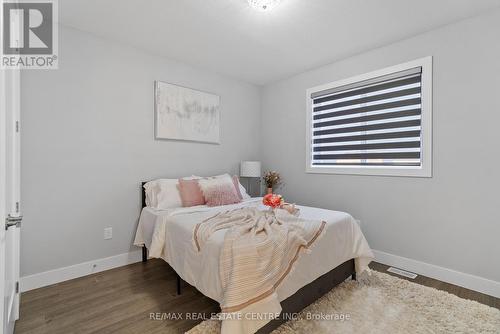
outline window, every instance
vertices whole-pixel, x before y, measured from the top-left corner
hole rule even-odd
[[[307,90],[307,147],[306,172],[315,173],[352,174],[404,176],[431,177],[432,153],[432,56],[404,64],[314,88]]]

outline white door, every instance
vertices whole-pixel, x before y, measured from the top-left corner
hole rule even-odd
[[[0,70],[0,193],[0,220],[5,223],[0,225],[0,297],[2,297],[2,303],[0,316],[2,320],[2,333],[7,334],[13,333],[15,321],[19,318],[19,287],[20,231],[21,216],[20,199],[20,126],[19,122],[20,112],[20,70]]]

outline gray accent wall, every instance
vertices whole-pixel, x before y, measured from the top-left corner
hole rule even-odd
[[[264,87],[262,101],[262,159],[265,167],[281,171],[286,184],[281,191],[288,201],[349,212],[361,221],[363,231],[373,249],[497,281],[500,281],[500,245],[499,194],[500,174],[499,170],[500,116],[500,43],[497,35],[500,30],[500,11],[467,20],[291,77]],[[308,88],[420,58],[427,56],[434,56],[433,143],[433,178],[425,178],[305,174],[306,144],[305,132],[306,104],[305,93]]]
[[[212,175],[225,172],[238,173],[239,160],[255,160],[259,158],[260,104],[260,88],[256,86],[144,53],[136,49],[65,27],[60,27],[60,57],[58,70],[27,70],[22,73],[22,204],[24,218],[22,229],[21,276],[37,273],[128,252],[137,248],[132,246],[140,210],[140,182],[159,177],[178,177],[191,174]],[[154,140],[153,91],[155,79],[221,95],[221,145]],[[113,227],[113,240],[103,240],[104,227]]]

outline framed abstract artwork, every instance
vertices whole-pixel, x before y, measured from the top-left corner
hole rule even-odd
[[[155,81],[155,139],[164,139],[201,142],[220,144],[220,97],[217,95],[159,81]]]

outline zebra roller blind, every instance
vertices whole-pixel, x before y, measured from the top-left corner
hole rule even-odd
[[[408,70],[340,87],[312,93],[311,150],[311,165],[315,167],[356,166],[417,167],[421,166],[422,68],[418,67]]]

